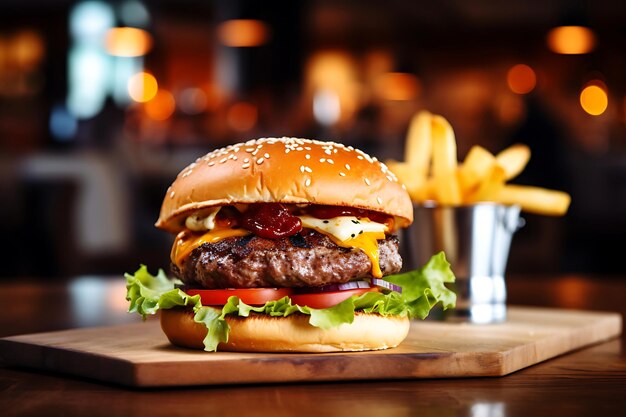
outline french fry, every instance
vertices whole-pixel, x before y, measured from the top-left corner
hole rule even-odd
[[[489,151],[479,146],[473,146],[470,150],[462,165],[459,167],[458,174],[459,184],[461,188],[464,199],[476,190],[484,179],[492,172],[493,168],[496,164],[496,159]]]
[[[533,213],[545,215],[558,216],[564,215],[568,210],[571,200],[570,195],[564,192],[545,189],[538,187],[511,185],[506,185],[499,190],[493,197],[493,201],[509,205],[516,204],[521,206],[522,210]]]
[[[509,205],[518,204],[525,211],[540,214],[558,216],[566,213],[572,198],[566,193],[536,187],[509,185],[505,183],[520,174],[526,166],[531,156],[530,147],[520,144],[514,145],[502,151],[495,156],[485,149],[479,146],[472,147],[464,162],[459,165],[456,158],[457,149],[453,129],[443,117],[423,111],[413,117],[409,130],[405,150],[405,162],[388,161],[389,167],[405,185],[413,202],[420,203],[431,200],[445,206],[456,206],[463,204],[490,201]]]
[[[390,160],[385,162],[389,168],[405,186],[411,198],[415,202],[424,202],[427,198],[425,184],[426,179],[416,174],[415,167],[408,164],[408,163]]]
[[[482,179],[477,189],[466,197],[465,202],[493,201],[495,197],[505,185],[505,170],[495,163],[486,177]]]
[[[457,205],[461,204],[461,195],[457,175],[457,168],[456,143],[453,130],[445,118],[438,116],[433,116],[431,127],[432,151],[432,172],[437,200],[441,205]]]
[[[409,128],[405,150],[405,161],[410,165],[414,167],[414,175],[418,176],[421,181],[425,180],[428,174],[429,167],[431,156],[431,126],[432,114],[426,111],[421,111],[412,118]]]
[[[521,144],[515,144],[497,154],[496,159],[497,163],[506,171],[506,181],[511,180],[521,173],[526,166],[530,158],[531,154],[530,148],[528,146]]]

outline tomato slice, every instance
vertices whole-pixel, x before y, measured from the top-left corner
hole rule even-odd
[[[358,296],[367,292],[378,290],[374,288],[358,288],[360,289],[345,290],[333,292],[312,293],[304,294],[294,294],[290,296],[292,303],[302,306],[307,306],[313,308],[320,309],[332,307],[354,295]]]
[[[230,296],[238,296],[240,300],[249,305],[262,305],[269,301],[278,300],[286,296],[290,296],[294,292],[289,288],[247,288],[243,289],[213,289],[209,290],[201,289],[189,289],[184,292],[191,296],[199,294],[203,305],[224,305]]]

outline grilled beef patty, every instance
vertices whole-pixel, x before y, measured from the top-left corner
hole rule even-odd
[[[172,272],[188,285],[209,288],[298,287],[315,286],[347,282],[356,278],[371,277],[371,262],[367,255],[359,249],[351,249],[338,246],[329,237],[310,229],[304,229],[299,233],[288,238],[276,239],[267,239],[252,235],[243,237],[234,237],[226,238],[216,243],[205,243],[191,252],[180,268],[172,264]],[[398,272],[402,266],[402,260],[398,252],[398,238],[390,235],[384,240],[379,240],[379,251],[380,267],[384,276]]]

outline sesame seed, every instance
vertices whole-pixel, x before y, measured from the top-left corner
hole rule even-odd
[[[212,161],[208,163],[208,166],[213,166],[216,164],[214,163],[216,162]]]
[[[290,149],[288,148],[285,149],[285,154],[288,154],[290,151]]]
[[[344,177],[347,175],[343,172],[339,172],[339,175]]]
[[[264,156],[266,159],[269,159],[270,157],[269,153],[265,153]]]
[[[242,165],[242,168],[245,169],[250,167],[250,163],[246,163]]]
[[[345,164],[345,168],[348,170],[350,170],[351,169],[349,164]]]
[[[327,158],[327,162],[331,164],[334,164],[334,161],[333,160],[329,158],[328,160]]]
[[[323,163],[326,161],[326,158],[320,158],[320,162]]]
[[[255,162],[260,165],[261,164],[263,163],[264,159],[262,156],[261,158],[260,158]]]
[[[378,196],[377,199],[378,203],[381,204],[382,204],[382,200],[381,197]]]
[[[331,150],[327,149],[325,151],[326,154],[331,155],[332,155],[332,154]]]
[[[405,190],[406,190],[406,186],[403,184],[401,184],[402,188]]]
[[[364,159],[362,155],[357,155],[357,158],[361,160],[363,160]]]
[[[237,160],[239,158],[235,155],[234,154],[232,159],[234,160]]]
[[[173,190],[170,194],[170,198],[174,198],[175,193]]]
[[[310,151],[311,149],[311,147],[307,146],[305,146],[304,149]]]
[[[256,149],[252,148],[246,148],[246,150],[244,151],[248,152],[252,152]]]
[[[305,166],[303,165],[300,166],[300,170],[303,174],[305,171]]]
[[[305,186],[308,187],[309,187],[311,183],[311,179],[309,178],[308,177],[305,181]]]
[[[227,158],[222,158],[219,162],[219,163],[223,163],[227,161]]]
[[[305,157],[306,159],[310,159],[312,157],[308,154],[306,154]]]
[[[369,186],[371,185],[371,183],[369,179],[368,178],[364,178],[364,182]]]
[[[309,167],[305,167],[305,171],[310,172],[308,173],[312,173],[312,169]]]
[[[254,150],[251,154],[251,155],[256,156],[258,152],[258,149]]]
[[[393,178],[391,176],[387,175],[386,177],[391,183],[393,180]]]
[[[245,163],[248,163],[250,160],[250,158],[246,158],[242,161]]]

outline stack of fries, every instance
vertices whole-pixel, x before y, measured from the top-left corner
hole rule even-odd
[[[516,144],[494,155],[480,146],[473,146],[462,164],[457,162],[457,148],[453,129],[446,119],[422,110],[413,119],[409,129],[405,152],[405,162],[387,161],[389,167],[405,185],[415,204],[431,201],[443,206],[458,206],[488,201],[511,205],[519,205],[524,211],[540,214],[558,216],[563,215],[567,212],[571,199],[567,193],[536,187],[506,184],[521,173],[529,161],[531,154],[530,150],[526,145]]]

